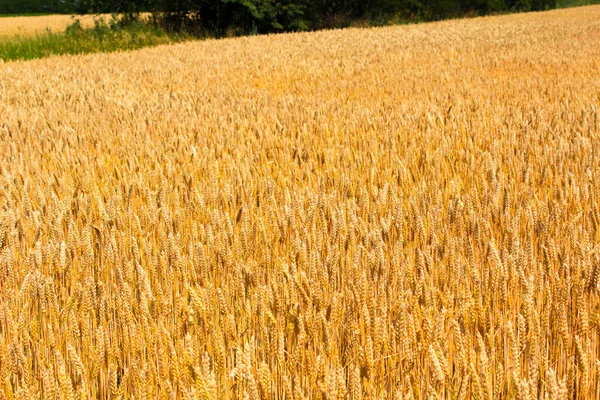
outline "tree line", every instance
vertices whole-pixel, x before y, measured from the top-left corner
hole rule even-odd
[[[172,30],[216,36],[320,29],[324,28],[343,27],[361,21],[375,25],[393,22],[408,22],[429,21],[468,15],[484,15],[503,12],[544,10],[556,7],[556,0],[5,0],[0,5],[0,14],[41,12],[48,13],[121,13],[134,17],[139,12],[153,12],[152,21]]]

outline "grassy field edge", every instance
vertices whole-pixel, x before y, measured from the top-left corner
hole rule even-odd
[[[97,21],[96,26],[89,28],[82,28],[77,21],[64,32],[52,32],[40,33],[33,35],[19,35],[0,39],[0,60],[9,61],[37,59],[53,55],[72,54],[85,54],[101,52],[109,52],[133,50],[141,48],[177,42],[187,39],[186,35],[173,33],[142,23],[136,23],[121,27],[112,27],[102,21]]]

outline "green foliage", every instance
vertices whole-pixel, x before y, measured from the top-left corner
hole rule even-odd
[[[84,29],[77,19],[64,33],[47,33],[34,36],[18,36],[0,41],[0,59],[7,61],[12,60],[25,60],[46,57],[51,55],[70,54],[83,54],[99,52],[109,52],[129,50],[184,40],[188,37],[180,34],[173,34],[141,22],[124,24],[118,20],[114,20],[108,23],[101,19],[96,19],[94,28]]]
[[[250,23],[259,24],[259,31],[279,31],[302,27],[304,23],[297,19],[304,14],[304,8],[302,4],[294,3],[287,1],[261,0],[223,0],[224,4],[236,5],[240,8],[245,11],[244,19],[246,24]]]
[[[504,0],[488,0],[487,3],[487,8],[488,12],[494,13],[501,12],[507,9],[506,4]]]
[[[516,0],[513,6],[513,10],[516,11],[530,11],[532,8],[532,0]]]
[[[94,13],[118,13],[125,16],[126,23],[136,22],[140,12],[153,12],[153,17],[150,24],[152,28],[198,36],[229,36],[288,31],[297,31],[350,26],[358,22],[379,25],[402,22],[416,22],[464,16],[516,11],[544,10],[559,7],[596,3],[600,0],[0,0],[0,13],[61,12]]]
[[[555,3],[556,8],[561,8],[574,7],[590,5],[595,4],[600,4],[600,0],[556,0],[556,5]]]
[[[67,13],[71,11],[71,5],[73,0],[0,0],[0,14],[17,14],[21,15],[28,14],[44,14],[63,13]]]

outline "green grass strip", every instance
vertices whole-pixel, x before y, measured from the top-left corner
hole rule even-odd
[[[182,41],[189,38],[185,35],[169,33],[146,24],[138,23],[122,27],[110,27],[104,23],[97,23],[94,28],[82,29],[79,24],[75,23],[68,28],[66,32],[60,33],[49,32],[30,36],[17,36],[0,39],[0,59],[5,61],[26,60],[47,57],[52,55],[71,54],[84,54],[100,52],[110,52],[131,50]]]

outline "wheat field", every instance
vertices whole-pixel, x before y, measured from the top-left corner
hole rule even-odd
[[[32,16],[26,16],[4,17],[0,18],[0,38],[13,36],[17,35],[22,36],[30,36],[47,32],[62,32],[77,19],[79,20],[82,27],[86,28],[93,27],[95,19],[103,19],[108,22],[111,15],[103,15],[76,15],[78,16],[64,15]]]
[[[192,42],[126,53],[59,57],[0,65],[0,399],[550,399],[599,398],[600,358],[600,6],[564,10],[371,29],[353,29]]]

